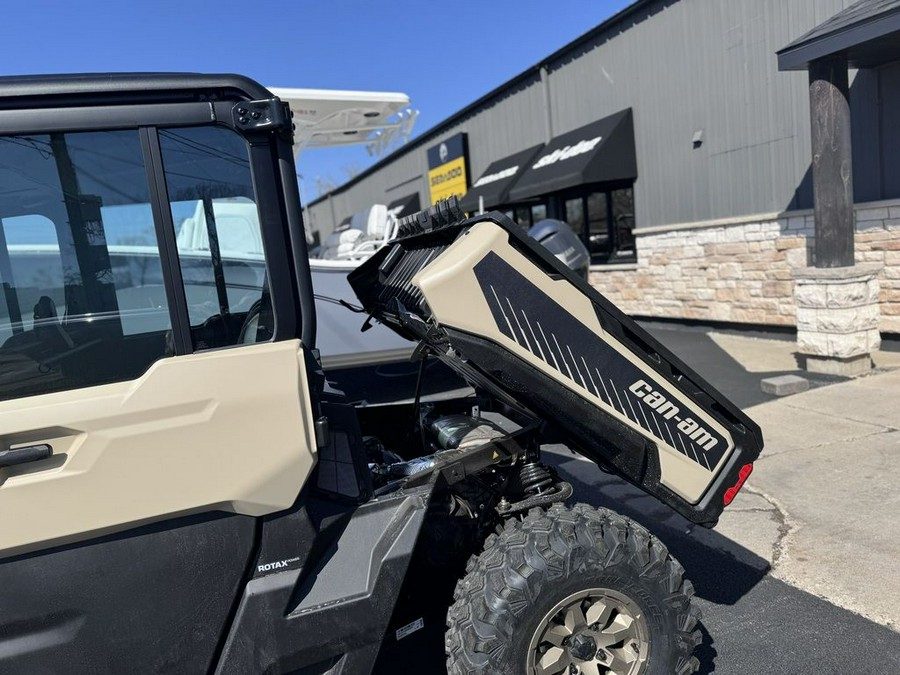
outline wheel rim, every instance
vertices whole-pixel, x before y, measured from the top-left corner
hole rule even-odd
[[[639,675],[644,673],[649,653],[649,625],[638,605],[628,597],[610,589],[590,589],[569,596],[548,612],[538,625],[529,646],[527,669],[528,675]]]

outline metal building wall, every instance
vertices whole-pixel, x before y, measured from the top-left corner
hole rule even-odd
[[[462,131],[469,133],[469,181],[473,183],[491,162],[534,144],[547,140],[544,92],[538,75],[527,80],[438,135],[412,141],[413,149],[403,154],[375,173],[333,196],[334,211],[337,224],[346,216],[375,203],[386,203],[418,190],[423,206],[429,203],[426,149]],[[327,224],[331,219],[331,207],[327,200],[313,205],[307,210],[313,228],[324,234],[332,230]]]
[[[628,107],[633,107],[639,177],[635,186],[636,218],[638,228],[789,210],[811,206],[808,83],[806,73],[782,73],[777,70],[776,51],[845,7],[855,0],[660,0],[586,44],[548,64],[549,118],[540,74],[454,124],[454,128],[415,143],[419,146],[333,197],[337,220],[371,203],[389,201],[418,188],[424,205],[427,201],[425,149],[460,130],[469,132],[471,180],[477,178],[490,162],[554,136]],[[875,105],[872,77],[865,73],[856,86],[860,127],[872,120],[867,108]],[[878,169],[861,147],[861,185],[870,186],[870,174]],[[327,201],[310,208],[319,229],[329,232],[320,219],[331,220]],[[691,138],[702,129],[704,142],[695,150]]]
[[[637,227],[708,220],[784,210],[811,205],[811,193],[804,183],[810,162],[807,74],[778,72],[776,51],[854,1],[848,0],[664,0],[623,28],[619,35],[553,68],[550,79],[554,133],[565,131],[629,106],[633,107],[639,176],[635,189]],[[693,148],[693,133],[703,130],[702,147]]]

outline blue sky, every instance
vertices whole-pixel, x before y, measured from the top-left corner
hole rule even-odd
[[[400,91],[409,94],[419,114],[415,132],[422,132],[628,5],[631,0],[456,0],[452,2],[397,0],[256,0],[252,2],[184,0],[84,0],[72,2],[33,0],[26,3],[6,3],[0,30],[3,75],[64,72],[163,71],[234,72],[250,76],[269,86]],[[316,176],[343,183],[345,166],[365,167],[375,161],[361,148],[307,150],[298,164],[303,198],[314,197]]]

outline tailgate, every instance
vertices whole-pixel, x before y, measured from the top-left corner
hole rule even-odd
[[[496,212],[470,220],[458,220],[456,212],[444,206],[403,221],[400,236],[350,275],[350,282],[367,311],[404,336],[425,341],[445,361],[475,384],[528,409],[576,450],[652,494],[694,522],[712,525],[743,482],[763,446],[758,426],[635,323],[523,233],[517,225]]]

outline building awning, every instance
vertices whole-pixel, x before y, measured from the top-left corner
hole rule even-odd
[[[419,193],[418,192],[396,199],[388,204],[387,209],[391,213],[397,218],[401,218],[417,212],[421,210]]]
[[[500,160],[491,163],[460,201],[460,206],[463,211],[473,213],[478,211],[480,198],[482,199],[484,208],[488,209],[507,203],[510,190],[518,179],[532,163],[537,154],[544,146],[539,144]]]
[[[900,59],[900,0],[860,0],[832,17],[778,52],[779,70],[804,70],[814,61],[835,56],[845,56],[851,68],[870,68]]]
[[[513,202],[563,190],[585,184],[635,180],[637,176],[632,110],[628,109],[554,138],[541,150],[510,191],[509,200]]]

